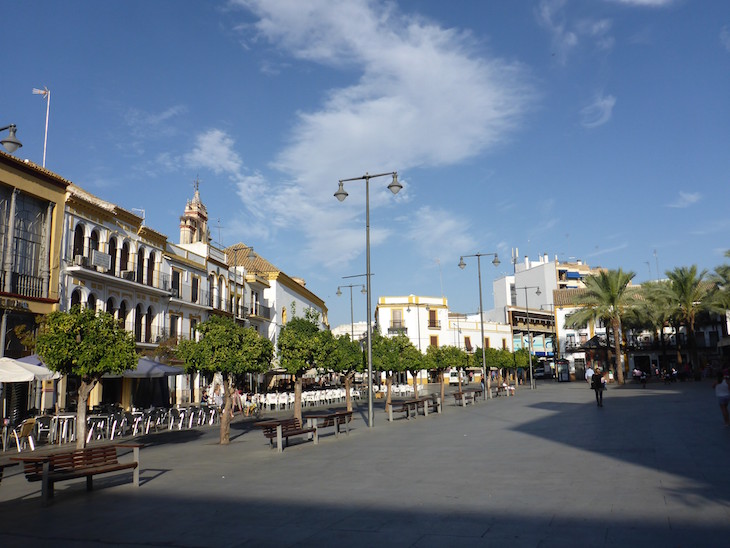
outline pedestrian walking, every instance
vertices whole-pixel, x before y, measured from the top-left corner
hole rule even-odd
[[[605,389],[605,379],[603,376],[603,372],[598,368],[591,378],[591,386],[595,393],[596,400],[598,408],[603,406],[603,392]]]
[[[728,405],[730,402],[730,373],[726,372],[718,375],[716,383],[714,385],[714,389],[718,404],[720,407],[725,426],[726,427],[730,427],[730,416],[728,410]]]
[[[589,385],[591,388],[592,386],[592,378],[594,374],[594,370],[592,369],[590,365],[589,365],[585,372],[585,379]]]

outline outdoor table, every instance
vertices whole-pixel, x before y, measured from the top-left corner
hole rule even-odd
[[[60,444],[66,441],[75,441],[75,430],[76,414],[66,413],[68,414],[62,414],[54,415],[52,419],[52,426],[51,431],[52,439],[51,443],[55,443],[56,441]]]

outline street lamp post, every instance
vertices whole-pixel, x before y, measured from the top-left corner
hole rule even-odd
[[[371,280],[370,257],[370,230],[369,207],[369,185],[370,179],[386,176],[392,176],[392,180],[388,187],[393,194],[397,194],[402,188],[397,178],[397,172],[388,172],[371,175],[367,173],[363,176],[339,180],[339,186],[334,195],[340,202],[344,201],[348,194],[344,189],[343,184],[344,182],[364,180],[366,185],[366,255],[367,319],[367,354],[368,376],[368,427],[372,428],[374,424],[373,402],[372,355],[371,303]]]
[[[523,287],[515,287],[515,290],[524,290],[526,302],[525,304],[528,338],[528,354],[529,362],[530,384],[530,388],[534,389],[535,387],[533,375],[532,354],[532,340],[530,326],[528,297],[527,292],[528,289],[536,289],[535,295],[539,296],[541,293],[539,286],[525,286]]]
[[[483,307],[482,292],[480,260],[480,256],[494,256],[492,263],[496,268],[500,263],[497,253],[475,253],[477,254],[461,256],[458,266],[463,270],[467,264],[464,261],[464,257],[477,257],[478,266],[479,298],[480,327],[481,331],[482,366],[482,373],[485,384],[485,400],[491,397],[491,380],[489,375],[487,375],[485,345]]]
[[[18,148],[22,147],[22,143],[17,139],[16,134],[17,128],[15,124],[11,124],[0,128],[0,132],[8,130],[9,136],[0,140],[0,144],[10,153],[15,152]]]
[[[348,285],[338,286],[337,292],[336,294],[338,297],[342,295],[341,288],[345,287],[350,289],[351,326],[351,341],[354,341],[354,320],[353,297],[353,287],[357,286],[361,286],[361,291],[364,295],[366,292],[365,285],[359,284],[352,284]]]

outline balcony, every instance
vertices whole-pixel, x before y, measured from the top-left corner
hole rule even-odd
[[[130,269],[120,269],[118,275],[109,269],[109,265],[92,264],[88,257],[80,255],[76,255],[72,263],[68,264],[67,271],[71,273],[86,275],[99,281],[122,280],[149,287],[164,292],[170,292],[172,288],[171,275],[154,270],[152,277],[145,275],[140,277],[139,271]]]
[[[388,328],[388,334],[391,335],[403,334],[407,334],[407,328],[404,322],[400,321],[391,321],[391,322]]]
[[[44,298],[48,296],[43,294],[43,283],[41,278],[25,274],[21,274],[16,272],[11,272],[10,281],[10,293],[21,296],[31,298]],[[6,278],[6,274],[4,271],[0,273],[0,291],[4,291]]]
[[[440,329],[441,327],[441,322],[438,320],[429,319],[428,324],[428,328],[433,329]]]
[[[254,303],[251,309],[251,313],[250,315],[256,318],[270,320],[272,316],[272,308],[261,305],[258,303]]]

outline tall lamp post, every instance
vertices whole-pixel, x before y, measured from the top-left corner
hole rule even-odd
[[[351,341],[354,341],[354,320],[353,297],[353,287],[361,286],[361,292],[366,295],[366,290],[365,285],[359,284],[350,284],[348,285],[338,286],[336,294],[339,298],[342,294],[341,289],[342,287],[349,288],[350,290],[351,326]]]
[[[44,139],[43,162],[42,167],[45,167],[46,161],[46,150],[47,146],[48,126],[49,118],[50,104],[51,92],[45,86],[44,89],[33,88],[32,91],[33,94],[42,96],[47,100],[47,104]]]
[[[388,172],[371,175],[367,173],[363,176],[339,180],[339,186],[334,195],[340,202],[344,201],[348,194],[344,189],[344,182],[364,180],[366,185],[366,251],[367,323],[367,351],[368,385],[368,427],[372,428],[374,424],[373,402],[372,355],[371,303],[371,280],[370,257],[370,231],[369,208],[369,187],[370,179],[386,176],[392,176],[392,180],[388,187],[395,196],[403,187],[398,181],[397,176],[397,172]]]
[[[539,296],[541,293],[539,286],[525,286],[523,287],[515,287],[515,290],[524,290],[526,302],[525,305],[526,316],[528,335],[528,354],[529,362],[530,384],[530,388],[534,389],[535,387],[533,375],[532,352],[532,340],[530,327],[529,310],[529,306],[527,290],[530,289],[536,289],[535,295]]]
[[[499,265],[500,261],[497,253],[477,253],[472,255],[465,255],[460,257],[460,261],[458,265],[462,270],[467,266],[464,261],[464,257],[468,258],[473,257],[477,257],[478,267],[479,297],[480,327],[481,331],[482,367],[482,373],[485,384],[485,400],[491,397],[491,380],[489,375],[487,375],[485,345],[484,326],[482,292],[480,259],[481,256],[494,256],[492,263],[495,267]]]
[[[15,124],[11,124],[0,128],[0,132],[7,130],[9,134],[6,138],[0,139],[0,144],[10,153],[15,152],[18,148],[22,147],[22,143],[17,139],[16,134],[17,128]]]

